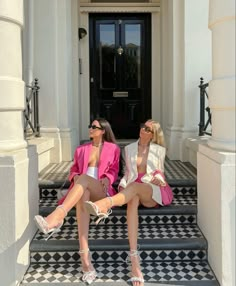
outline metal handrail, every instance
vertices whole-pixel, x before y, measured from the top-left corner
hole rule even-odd
[[[30,136],[40,137],[39,113],[39,106],[38,102],[39,90],[40,88],[38,84],[38,80],[39,79],[35,78],[32,85],[26,85],[26,86],[29,90],[29,91],[26,95],[26,108],[24,111],[24,116],[25,120],[24,125],[24,133],[26,138]]]
[[[206,131],[210,123],[211,126],[211,113],[210,108],[209,106],[205,107],[206,103],[206,98],[208,101],[208,97],[207,88],[209,85],[208,83],[204,83],[204,80],[201,76],[200,81],[200,86],[199,84],[200,92],[200,113],[199,132],[199,136],[208,135],[212,135],[210,132]],[[207,113],[208,118],[206,121],[205,116],[205,110]]]

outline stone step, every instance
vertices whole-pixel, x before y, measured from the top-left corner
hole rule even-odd
[[[189,261],[185,262],[181,261],[171,262],[151,262],[141,261],[141,266],[145,281],[145,285],[155,286],[160,285],[164,286],[166,284],[171,285],[206,286],[220,286],[215,277],[209,265],[206,261]],[[86,285],[81,280],[81,267],[80,263],[32,263],[27,271],[21,284],[22,286],[41,285],[47,286],[58,285],[75,285],[79,286]],[[124,262],[111,262],[103,263],[96,262],[93,264],[98,274],[98,278],[94,281],[94,285],[113,285],[115,284],[120,286],[131,285],[126,282],[130,277],[130,267]]]
[[[174,183],[176,184],[172,186],[172,190],[175,197],[181,196],[185,198],[188,197],[196,197],[197,195],[197,189],[196,185],[190,186],[192,185],[182,185],[176,186],[177,183]],[[49,185],[51,184],[47,185],[41,185],[40,188],[40,199],[57,198],[58,192],[62,191],[60,190],[66,191],[67,187],[66,189],[65,186],[62,188],[57,184]]]
[[[162,225],[163,224],[169,225],[170,224],[197,224],[197,205],[171,205],[166,207],[154,208],[145,208],[139,207],[139,224],[143,225],[148,224]],[[126,224],[126,206],[121,207],[114,207],[112,210],[112,214],[105,220],[105,224],[107,225]],[[67,226],[71,226],[76,224],[76,212],[74,207],[68,214],[69,215],[65,218],[64,225]],[[46,216],[54,210],[56,206],[56,204],[53,206],[40,206],[39,212],[42,216]],[[94,219],[95,218],[91,217],[91,225],[95,225]]]
[[[207,256],[207,243],[200,230],[197,225],[162,225],[148,224],[146,225],[139,225],[138,236],[138,243],[140,247],[140,255],[143,260],[148,261],[202,260],[206,260]],[[42,262],[46,263],[65,262],[78,262],[80,258],[78,254],[79,246],[78,239],[77,226],[71,227],[62,227],[61,232],[54,234],[49,241],[45,241],[45,235],[38,231],[30,246],[31,258],[31,262]],[[97,262],[118,261],[125,261],[129,250],[128,239],[127,225],[107,225],[101,224],[97,226],[91,224],[89,234],[89,244],[93,260]]]

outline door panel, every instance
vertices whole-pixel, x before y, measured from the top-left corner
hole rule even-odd
[[[151,68],[150,57],[151,53],[150,48],[150,14],[135,14],[116,14],[112,15],[104,14],[91,14],[90,19],[90,105],[91,120],[95,117],[99,116],[104,117],[111,123],[113,130],[117,138],[136,138],[138,134],[139,123],[151,117],[151,98],[150,89],[151,85],[150,74]]]

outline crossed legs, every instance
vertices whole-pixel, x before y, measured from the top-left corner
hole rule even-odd
[[[152,207],[156,206],[156,202],[152,198],[152,188],[149,184],[141,183],[137,183],[135,182],[130,184],[124,189],[114,196],[112,198],[112,206],[121,206],[127,203],[127,216],[128,232],[128,236],[130,248],[130,256],[132,277],[131,280],[134,286],[143,286],[143,277],[142,273],[140,269],[138,250],[137,244],[138,232],[138,207],[140,203],[146,207]],[[105,197],[104,199],[94,202],[101,213],[107,213],[108,209],[111,208],[111,201]]]
[[[101,199],[105,197],[106,195],[103,190],[102,184],[95,179],[87,175],[80,175],[77,179],[73,187],[67,195],[67,196],[63,203],[62,207],[56,209],[45,218],[46,223],[48,228],[53,228],[62,222],[65,217],[67,212],[75,206],[76,208],[76,214],[78,226],[79,240],[80,248],[80,252],[82,267],[86,281],[88,282],[96,278],[96,273],[91,263],[90,258],[88,243],[88,236],[90,217],[84,208],[84,201],[91,199],[92,201]]]

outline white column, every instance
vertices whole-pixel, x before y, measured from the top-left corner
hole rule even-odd
[[[212,79],[209,86],[209,100],[212,113],[212,136],[207,145],[200,145],[199,147],[197,167],[198,171],[198,223],[208,242],[208,256],[210,264],[218,279],[221,286],[234,286],[236,282],[235,279],[235,168],[236,164],[235,141],[235,0],[211,0],[209,8],[209,26],[212,32]]]
[[[24,139],[22,113],[25,105],[24,96],[24,83],[22,80],[22,61],[21,38],[21,31],[23,24],[23,1],[12,0],[14,1],[0,0],[0,40],[1,44],[0,61],[0,93],[1,97],[0,104],[0,152],[2,152],[25,148],[27,144]]]
[[[23,0],[0,0],[0,103],[0,187],[1,191],[0,208],[0,268],[1,275],[0,280],[1,285],[15,286],[19,284],[29,264],[29,244],[36,230],[32,220],[33,214],[38,210],[38,179],[36,151],[34,147],[30,146],[26,148],[27,144],[24,139],[23,130],[24,86],[22,79],[22,63],[21,36],[23,24]]]
[[[51,162],[68,161],[72,159],[75,147],[79,144],[78,139],[79,120],[78,77],[78,15],[78,1],[74,0],[62,0],[58,1],[54,0],[34,0],[34,52],[33,60],[34,66],[34,77],[38,77],[40,86],[39,107],[41,131],[41,136],[54,138],[55,146],[53,153],[51,155]]]
[[[222,1],[218,0],[212,0],[210,3],[209,26],[212,32],[213,50],[212,48],[213,56],[213,65],[212,67],[213,77],[209,85],[210,102],[210,106],[212,114],[212,137],[207,144],[213,148],[228,151],[236,151],[236,144],[235,135],[236,130],[235,123],[236,125],[235,116],[235,1],[233,0]]]
[[[166,132],[166,138],[169,158],[174,159],[179,159],[183,161],[187,160],[187,154],[185,146],[185,138],[196,136],[198,132],[199,114],[199,79],[201,75],[208,81],[211,77],[211,59],[210,46],[211,42],[210,33],[207,28],[208,14],[208,3],[204,0],[195,1],[195,0],[163,0],[161,3],[162,25],[162,93],[163,128]]]

